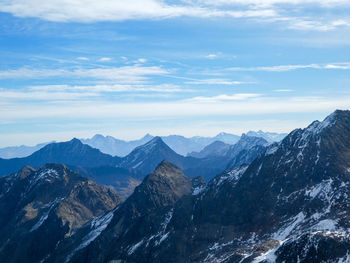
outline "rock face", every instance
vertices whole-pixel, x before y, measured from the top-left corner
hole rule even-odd
[[[25,167],[18,172],[0,179],[0,245],[0,262],[39,262],[51,254],[59,243],[70,236],[88,221],[112,209],[121,202],[120,197],[112,190],[98,185],[90,180],[75,173],[63,165],[48,164],[37,170],[30,167]]]
[[[272,146],[249,165],[237,166],[216,177],[205,186],[192,187],[192,195],[189,190],[189,180],[182,177],[179,170],[167,164],[163,164],[138,187],[133,195],[115,211],[109,224],[92,242],[78,251],[70,258],[71,262],[307,262],[348,262],[350,258],[349,231],[350,206],[348,200],[350,193],[350,111],[337,111],[321,122],[315,122],[305,129],[295,130],[280,143]],[[162,176],[165,174],[172,174],[178,179],[170,180],[171,176]],[[185,190],[179,192],[178,187]]]
[[[240,139],[236,144],[231,146],[228,150],[226,154],[226,159],[230,160],[228,164],[228,168],[233,168],[245,164],[249,164],[259,156],[266,151],[266,149],[269,144],[266,140],[260,137],[246,136],[248,135],[243,134]]]
[[[170,221],[172,217],[174,206],[180,199],[190,197],[192,193],[203,187],[203,181],[199,178],[191,179],[186,177],[179,168],[165,161],[163,161],[155,170],[145,178],[141,185],[136,188],[134,193],[122,204],[115,211],[107,227],[95,238],[93,242],[88,244],[84,248],[84,237],[88,236],[96,229],[90,228],[82,234],[80,241],[74,240],[75,247],[80,249],[73,249],[74,253],[69,252],[68,258],[73,262],[107,262],[114,259],[129,259],[133,262],[144,262],[145,258],[145,254],[151,253],[155,248],[160,246],[167,238],[167,225]],[[56,262],[64,261],[63,257]],[[67,247],[64,243],[61,247]]]

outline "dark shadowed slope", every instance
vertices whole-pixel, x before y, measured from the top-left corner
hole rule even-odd
[[[53,164],[48,164],[37,170],[27,166],[15,174],[0,178],[0,260],[0,262],[39,262],[52,253],[58,244],[70,236],[88,221],[95,217],[99,216],[112,209],[121,202],[120,198],[113,190],[100,186],[86,178],[73,172],[63,165]]]
[[[0,176],[3,176],[12,173],[16,171],[24,166],[29,165],[33,167],[39,167],[47,163],[61,163],[74,166],[91,167],[95,167],[105,165],[109,165],[119,162],[119,157],[113,157],[109,155],[101,153],[100,151],[82,143],[77,139],[72,139],[71,141],[60,143],[54,143],[47,145],[38,151],[29,156],[24,158],[6,159],[0,159]]]

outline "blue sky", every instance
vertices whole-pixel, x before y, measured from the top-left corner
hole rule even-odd
[[[0,147],[21,144],[32,144],[53,140],[67,140],[73,137],[89,137],[97,133],[128,139],[140,137],[147,133],[155,135],[180,134],[187,136],[201,135],[210,136],[222,131],[239,134],[249,130],[288,132],[295,128],[303,127],[315,119],[322,119],[337,108],[350,109],[350,15],[350,2],[343,0],[219,0],[178,1],[136,0],[131,2],[102,0],[98,1],[82,0],[71,1],[45,0],[1,0],[0,8]]]

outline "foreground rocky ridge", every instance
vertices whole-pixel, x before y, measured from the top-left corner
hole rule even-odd
[[[40,262],[51,254],[59,243],[73,234],[88,221],[111,210],[121,202],[120,198],[113,190],[98,185],[90,180],[75,173],[63,165],[48,164],[37,170],[30,167],[25,167],[18,172],[0,179],[0,245],[0,262]]]

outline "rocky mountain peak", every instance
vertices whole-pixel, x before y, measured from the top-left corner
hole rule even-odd
[[[73,139],[69,141],[69,143],[78,145],[82,145],[82,143],[79,139],[75,138],[73,138]]]
[[[173,164],[165,160],[163,160],[156,168],[154,172],[152,173],[161,176],[167,177],[176,176],[184,177],[185,176],[181,170],[181,169],[176,166]]]
[[[29,166],[26,166],[22,168],[18,173],[18,174],[21,179],[25,179],[27,177],[32,173],[36,170],[35,169]]]
[[[162,161],[154,171],[146,177],[142,183],[135,190],[134,195],[136,196],[140,195],[138,199],[148,200],[158,207],[173,204],[180,198],[184,195],[191,193],[192,185],[191,179],[186,177],[181,170],[181,169],[170,163],[166,161]],[[144,207],[152,207],[152,205],[148,204],[144,204]]]

